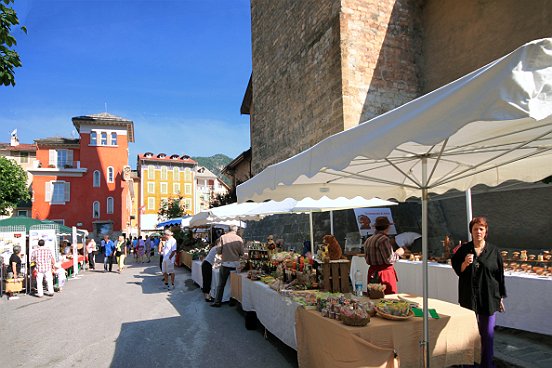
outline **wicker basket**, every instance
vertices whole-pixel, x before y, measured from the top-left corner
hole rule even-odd
[[[369,289],[368,292],[369,298],[372,299],[380,299],[384,298],[384,291],[382,291],[374,289]]]
[[[407,316],[397,316],[386,313],[382,311],[376,307],[376,310],[377,314],[383,318],[391,320],[395,320],[399,321],[406,320],[414,316],[414,312],[411,310],[409,310],[409,312]]]
[[[351,318],[341,314],[341,319],[343,323],[344,324],[350,326],[355,326],[359,327],[366,326],[370,321],[370,317],[359,319],[360,318]]]

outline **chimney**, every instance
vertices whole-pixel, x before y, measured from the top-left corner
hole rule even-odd
[[[11,137],[10,144],[12,147],[20,145],[19,144],[19,140],[17,136],[17,129],[14,129],[11,134]]]

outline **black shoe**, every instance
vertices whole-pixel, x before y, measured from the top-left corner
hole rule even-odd
[[[214,298],[210,297],[212,298],[205,299],[205,302],[210,302],[208,303],[213,302],[214,302]]]
[[[221,307],[221,303],[216,302],[212,304],[209,306],[219,308]]]

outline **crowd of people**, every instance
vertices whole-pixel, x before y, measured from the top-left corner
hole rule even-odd
[[[134,263],[151,263],[151,258],[155,253],[155,249],[160,249],[161,238],[157,236],[146,236],[144,240],[143,236],[125,238],[122,234],[115,240],[111,239],[108,235],[105,234],[99,245],[97,244],[93,238],[87,238],[85,247],[88,257],[88,265],[90,270],[95,270],[96,264],[96,255],[103,255],[104,272],[113,272],[113,264],[117,265],[117,272],[122,272],[125,267],[125,262],[130,255]]]

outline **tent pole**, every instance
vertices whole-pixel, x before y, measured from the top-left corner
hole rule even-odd
[[[309,228],[310,234],[311,250],[311,254],[313,258],[314,256],[314,241],[313,224],[313,220],[312,211],[310,211],[309,214]]]
[[[467,225],[468,241],[471,241],[471,234],[469,228],[469,224],[472,218],[472,206],[471,189],[467,189],[465,193],[466,201],[466,207],[467,221]]]
[[[427,158],[422,158],[422,180],[423,184],[422,191],[422,249],[423,268],[422,272],[423,276],[423,339],[421,343],[423,350],[422,357],[424,357],[424,367],[429,368],[430,366],[429,336],[428,315],[428,238],[428,202],[427,175]]]
[[[330,219],[330,234],[333,235],[334,235],[334,230],[333,215],[333,211],[329,211]]]

